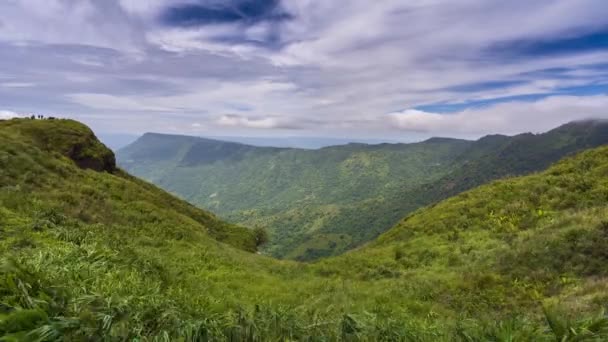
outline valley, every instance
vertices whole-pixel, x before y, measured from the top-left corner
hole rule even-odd
[[[419,143],[405,144],[353,144],[310,150],[253,146],[194,137],[154,134],[146,134],[131,145],[118,152],[118,163],[130,173],[143,178],[188,201],[213,212],[225,219],[246,226],[267,228],[271,238],[264,251],[275,257],[307,261],[340,254],[374,239],[397,223],[399,219],[420,208],[490,181],[504,177],[522,175],[542,170],[563,157],[584,149],[608,143],[608,122],[587,121],[568,124],[542,134],[523,134],[511,137],[498,135],[487,136],[476,141],[441,138],[433,138]]]

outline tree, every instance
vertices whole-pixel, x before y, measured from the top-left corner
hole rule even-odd
[[[269,237],[268,233],[266,229],[258,226],[253,229],[254,239],[255,239],[256,247],[259,247],[267,243],[269,239]]]

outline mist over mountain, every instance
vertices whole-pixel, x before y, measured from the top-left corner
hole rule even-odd
[[[315,149],[332,146],[343,145],[351,143],[373,144],[388,143],[397,143],[397,141],[389,139],[385,140],[379,139],[336,138],[320,137],[299,137],[295,136],[287,137],[249,137],[227,136],[211,136],[208,138],[212,139],[231,142],[236,142],[255,146],[268,147],[287,147],[292,148]]]

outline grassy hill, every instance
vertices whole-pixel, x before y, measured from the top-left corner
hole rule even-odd
[[[72,121],[12,121],[0,121],[0,337],[6,341],[106,340],[193,341],[221,340],[242,341],[557,341],[598,341],[608,339],[608,320],[602,311],[608,301],[606,244],[608,240],[608,147],[597,148],[566,159],[544,172],[525,177],[493,182],[413,213],[372,243],[340,256],[309,264],[276,260],[241,250],[250,248],[248,234],[111,167],[99,170],[84,167],[61,147],[84,139],[97,157],[108,155],[86,127]],[[50,138],[67,144],[42,144],[28,132],[31,126],[48,133]],[[218,236],[230,236],[226,240],[241,249],[217,241]],[[69,140],[62,132],[71,131]]]
[[[86,222],[100,222],[116,224],[133,224],[135,218],[145,223],[154,222],[159,217],[170,217],[174,221],[164,223],[163,234],[179,233],[179,226],[186,223],[193,228],[205,231],[218,240],[248,251],[256,251],[254,239],[251,230],[223,222],[210,213],[201,210],[160,190],[153,186],[127,174],[116,167],[114,154],[100,142],[89,128],[75,121],[67,120],[16,120],[0,121],[1,166],[0,183],[4,190],[2,200],[8,210],[19,212],[38,212],[43,222],[46,216],[68,215]],[[130,207],[125,210],[126,203]]]
[[[489,315],[493,312],[545,313],[558,305],[570,312],[573,317],[581,317],[583,312],[605,309],[608,302],[608,288],[606,284],[608,255],[605,249],[608,239],[608,147],[602,147],[565,159],[544,172],[524,177],[501,180],[474,189],[417,211],[404,219],[396,226],[363,248],[316,264],[328,274],[359,274],[363,279],[377,281],[395,280],[401,292],[411,300],[413,295],[416,299],[409,310],[415,310],[425,305],[437,305],[441,308],[449,307],[462,313],[475,315],[484,312]],[[555,340],[595,340],[578,336],[570,335]],[[549,313],[545,320],[555,325],[554,317]],[[505,337],[486,337],[487,340],[510,340]],[[440,308],[434,307],[428,311],[439,312]],[[556,324],[562,328],[566,321]],[[535,340],[529,337],[521,340]]]
[[[406,215],[419,208],[498,178],[525,174],[544,169],[562,157],[583,149],[608,143],[608,123],[596,121],[571,123],[543,134],[524,134],[512,137],[502,136],[488,136],[476,141],[436,138],[413,144],[382,144],[376,145],[354,144],[311,150],[259,147],[192,137],[154,134],[147,134],[118,153],[119,164],[131,173],[144,178],[189,201],[214,212],[227,220],[248,226],[268,227],[272,240],[265,252],[277,257],[301,260],[312,260],[341,253],[373,239],[390,228]]]

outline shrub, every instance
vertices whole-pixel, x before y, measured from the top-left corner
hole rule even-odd
[[[257,227],[253,230],[256,247],[260,247],[264,245],[269,241],[269,237],[268,233],[266,229],[262,227]]]

